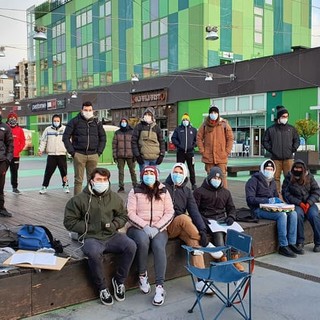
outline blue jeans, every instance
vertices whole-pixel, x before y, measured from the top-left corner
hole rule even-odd
[[[116,264],[117,268],[115,276],[117,282],[123,284],[128,275],[131,266],[137,249],[135,242],[124,234],[122,233],[117,233],[106,240],[98,240],[93,238],[89,238],[85,239],[84,245],[82,249],[83,253],[88,257],[88,263],[90,271],[91,276],[95,285],[99,291],[107,288],[105,279],[104,266],[103,260],[104,260],[103,253],[112,253],[121,254],[118,263]]]
[[[167,263],[166,249],[166,245],[168,240],[168,236],[167,231],[163,231],[158,233],[153,239],[150,239],[148,235],[141,229],[138,229],[134,227],[130,227],[127,232],[128,237],[129,237],[135,241],[137,245],[137,250],[138,270],[139,274],[144,274],[147,270],[147,265],[149,249],[151,248],[154,257],[154,261],[155,275],[156,285],[163,285],[164,282]]]
[[[277,221],[277,229],[279,245],[280,247],[296,244],[297,240],[297,212],[293,211],[288,213],[282,212],[270,212],[257,208],[254,212],[258,218],[273,220]]]
[[[144,163],[143,164],[139,164],[140,174],[141,172],[145,166],[149,165],[156,166],[158,165],[156,163],[157,159],[153,160],[144,160]]]
[[[306,215],[304,213],[301,207],[297,206],[295,207],[298,217],[297,239],[297,243],[304,243],[305,238],[304,235],[304,221],[307,220],[309,221],[312,227],[314,235],[314,244],[316,245],[320,245],[320,216],[318,211],[318,207],[314,204],[309,209]]]

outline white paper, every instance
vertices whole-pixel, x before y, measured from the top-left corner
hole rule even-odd
[[[280,211],[293,211],[295,209],[295,205],[284,203],[278,203],[276,204],[260,204],[260,208],[263,209],[268,210],[273,212]]]
[[[239,223],[235,222],[233,222],[233,224],[229,226],[226,224],[225,223],[223,224],[218,223],[216,220],[213,220],[209,219],[209,226],[211,231],[214,232],[222,232],[227,233],[228,228],[229,229],[232,229],[237,231],[239,232],[243,232],[244,230]]]
[[[31,252],[29,253],[16,253],[12,255],[10,265],[23,264],[28,263],[26,264],[37,265],[48,265],[52,266],[56,265],[56,255],[55,257],[53,253],[40,253],[42,252],[36,253]]]

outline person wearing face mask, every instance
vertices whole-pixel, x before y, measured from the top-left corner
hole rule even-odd
[[[120,302],[125,300],[125,281],[127,277],[136,252],[136,243],[124,233],[117,231],[124,226],[128,219],[127,212],[123,201],[117,193],[111,191],[110,184],[110,171],[103,168],[95,168],[90,175],[90,179],[87,185],[81,193],[71,198],[66,204],[64,216],[64,225],[67,230],[77,233],[79,236],[79,241],[83,242],[82,251],[88,258],[88,264],[91,277],[95,286],[99,293],[101,303],[108,306],[113,304],[115,299]],[[119,257],[115,269],[115,274],[111,281],[113,288],[113,295],[109,291],[105,277],[104,253],[116,253]]]
[[[264,134],[262,139],[262,143],[265,149],[271,154],[271,158],[274,162],[276,167],[276,172],[274,176],[277,188],[279,195],[281,191],[281,172],[285,176],[290,172],[293,162],[294,154],[297,150],[300,144],[300,140],[299,135],[295,127],[288,123],[289,113],[287,109],[283,106],[277,106],[276,108],[277,112],[273,126],[268,127]]]
[[[232,228],[232,226],[235,222],[236,216],[236,211],[230,191],[224,187],[223,177],[223,173],[220,167],[214,165],[200,187],[193,192],[194,197],[200,213],[207,227],[207,231],[210,235],[214,246],[223,246],[225,243],[225,239],[226,233],[221,231],[213,231],[209,226],[210,220],[215,220],[226,224]],[[240,271],[244,271],[244,266],[240,263],[234,263],[235,267]],[[232,255],[232,259],[238,259],[239,257],[238,253],[234,252]],[[220,258],[221,261],[226,261],[226,257],[222,255]]]
[[[320,252],[320,219],[319,210],[316,204],[319,200],[320,196],[320,189],[318,184],[313,175],[309,171],[305,163],[301,160],[296,160],[293,165],[290,172],[289,172],[284,181],[282,187],[282,193],[284,200],[288,203],[295,205],[295,210],[297,213],[298,218],[297,235],[297,247],[303,250],[305,237],[304,234],[304,221],[307,220],[310,222],[314,236],[314,245],[313,252]]]
[[[173,219],[174,211],[172,200],[170,194],[162,183],[159,182],[159,173],[156,166],[145,166],[141,172],[142,182],[130,191],[128,196],[127,205],[129,224],[127,235],[135,241],[137,245],[137,257],[139,277],[139,287],[142,293],[147,294],[152,290],[148,281],[147,268],[148,255],[150,248],[154,256],[155,278],[155,293],[152,305],[159,306],[164,303],[166,293],[163,286],[164,284],[167,261],[166,250],[166,246],[168,239],[167,227]]]
[[[57,167],[58,167],[60,174],[62,182],[62,187],[65,193],[70,193],[68,182],[67,173],[67,151],[64,144],[62,140],[63,135],[66,127],[62,123],[61,115],[55,113],[52,117],[52,124],[45,129],[41,137],[38,151],[38,155],[41,157],[44,152],[47,154],[47,158],[45,172],[41,190],[38,192],[41,194],[46,194],[51,178]]]
[[[186,112],[182,117],[181,124],[177,127],[175,129],[172,135],[171,140],[175,146],[177,150],[176,161],[178,162],[187,163],[188,168],[190,175],[190,181],[192,186],[192,190],[195,190],[197,188],[196,184],[194,162],[194,149],[196,145],[197,133],[197,129],[193,127],[190,122],[190,117]]]
[[[227,187],[227,169],[228,157],[231,152],[233,145],[233,134],[232,130],[230,126],[226,120],[220,117],[218,107],[212,104],[209,109],[208,116],[198,130],[197,139],[196,139],[200,154],[202,155],[202,161],[205,165],[205,169],[208,175],[212,167],[217,166],[221,168],[223,175],[223,184],[226,189]]]
[[[285,212],[286,211],[272,212],[260,208],[260,204],[273,204],[282,202],[279,198],[276,184],[274,177],[276,170],[276,164],[270,159],[263,162],[260,167],[260,171],[252,175],[250,179],[247,182],[245,186],[246,201],[248,206],[257,218],[261,219],[276,220],[279,246],[278,253],[284,256],[294,258],[299,254],[303,254],[303,250],[296,245],[297,237],[297,211]]]
[[[10,127],[12,132],[13,138],[13,158],[10,163],[10,170],[12,190],[14,194],[21,194],[20,190],[18,188],[18,173],[20,158],[20,154],[23,149],[24,149],[26,141],[23,129],[18,125],[18,117],[16,113],[12,112],[11,111],[8,115],[7,119],[7,123]]]
[[[118,170],[118,178],[119,188],[118,192],[125,192],[124,185],[124,167],[126,163],[129,169],[130,174],[133,187],[137,184],[137,179],[135,169],[136,162],[133,156],[132,147],[131,145],[133,129],[129,124],[127,118],[122,118],[119,123],[120,129],[115,131],[112,144],[113,158],[117,164]]]
[[[81,112],[79,114],[69,121],[63,135],[63,141],[68,153],[73,157],[74,171],[74,195],[81,193],[84,176],[84,172],[86,169],[86,176],[88,181],[90,174],[97,165],[101,154],[102,154],[106,144],[106,134],[101,121],[98,120],[94,115],[93,107],[91,102],[88,101],[83,103]]]
[[[155,112],[153,108],[149,106],[144,112],[140,121],[134,128],[132,136],[132,148],[133,154],[137,161],[139,165],[141,171],[145,165],[160,165],[164,159],[165,151],[165,144],[162,133],[160,127],[156,124],[155,117]]]
[[[207,236],[206,226],[199,211],[192,192],[190,188],[187,186],[188,180],[187,173],[187,169],[184,163],[177,162],[173,167],[165,182],[165,185],[170,193],[174,207],[174,218],[167,228],[169,239],[178,237],[189,246],[196,247],[212,247],[213,243],[209,243]],[[192,256],[192,264],[199,268],[205,268],[204,258],[203,255],[196,255]],[[197,291],[201,292],[205,283],[200,278],[196,285]],[[223,252],[214,252],[214,258],[221,258]],[[210,288],[207,292],[213,294],[213,292]]]

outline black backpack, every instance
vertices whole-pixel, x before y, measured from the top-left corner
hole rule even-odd
[[[259,219],[255,217],[251,210],[249,208],[243,207],[242,208],[236,209],[236,221],[241,222],[251,222],[258,223],[259,221]]]

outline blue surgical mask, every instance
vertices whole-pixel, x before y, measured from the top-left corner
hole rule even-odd
[[[127,123],[125,122],[121,122],[121,127],[125,128],[127,125]]]
[[[54,127],[58,128],[60,126],[60,122],[56,121],[54,121],[53,124]]]
[[[173,180],[174,184],[179,185],[184,181],[184,175],[180,173],[172,173],[171,178],[172,176],[172,182]]]
[[[209,116],[211,120],[215,120],[214,121],[218,119],[218,114],[216,113],[210,113]]]
[[[272,179],[274,176],[274,171],[266,170],[263,171],[263,175],[264,175],[266,179]]]
[[[93,184],[92,189],[98,193],[101,194],[108,190],[110,185],[109,181],[105,181],[107,182],[93,182]]]
[[[154,175],[143,175],[143,182],[148,186],[153,186],[155,184],[156,178]]]
[[[187,127],[189,125],[189,121],[187,120],[183,120],[182,122],[183,126]]]
[[[218,188],[221,184],[221,180],[213,179],[210,180],[211,185],[215,188]]]

